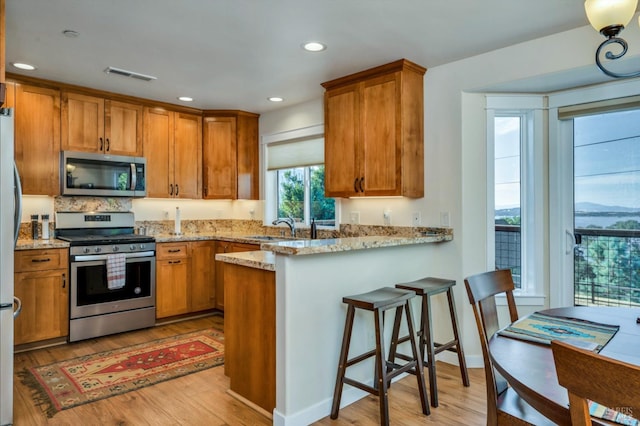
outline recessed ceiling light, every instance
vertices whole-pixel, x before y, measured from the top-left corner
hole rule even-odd
[[[177,99],[184,102],[192,102],[193,100],[193,98],[186,96],[181,96],[177,98]]]
[[[36,67],[32,65],[24,63],[20,63],[16,62],[17,63],[12,63],[12,67],[13,66],[18,69],[31,71],[36,69]]]
[[[307,42],[302,45],[302,48],[307,51],[313,52],[317,52],[322,51],[326,49],[326,45],[323,44],[319,42]]]
[[[280,102],[284,101],[284,98],[280,97],[269,97],[268,100],[272,102]]]

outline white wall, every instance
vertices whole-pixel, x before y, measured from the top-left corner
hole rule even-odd
[[[412,211],[421,211],[423,225],[440,225],[440,212],[449,212],[451,224],[454,230],[454,240],[439,247],[431,274],[457,279],[456,297],[463,327],[463,338],[465,350],[474,366],[481,358],[475,325],[463,284],[463,277],[487,270],[486,144],[486,121],[482,89],[510,83],[510,87],[523,86],[532,82],[559,82],[567,87],[578,84],[594,73],[599,73],[594,62],[594,51],[603,38],[589,26],[535,40],[430,69],[424,76],[425,142],[425,197],[417,200],[401,199],[373,199],[341,200],[342,222],[348,222],[350,211],[359,211],[362,224],[382,224],[382,212],[387,208],[392,211],[392,225],[410,225]],[[322,122],[322,99],[266,114],[260,118],[260,133],[265,134],[285,131]],[[622,33],[631,46],[628,56],[637,54],[640,44],[640,32],[637,25],[631,25]],[[541,306],[521,306],[521,315],[542,308]],[[446,332],[442,327],[435,334]]]

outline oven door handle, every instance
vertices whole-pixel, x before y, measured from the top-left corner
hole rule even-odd
[[[79,262],[94,261],[107,260],[109,255],[103,254],[105,255],[79,255],[71,256],[71,261]],[[143,251],[145,252],[125,253],[126,260],[127,259],[131,258],[152,257],[156,256],[154,251]]]

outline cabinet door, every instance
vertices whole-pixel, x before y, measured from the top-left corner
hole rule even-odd
[[[116,155],[142,156],[143,151],[142,138],[143,107],[140,105],[116,101],[106,100],[105,105],[105,147],[104,152],[109,154]]]
[[[8,108],[15,108],[15,86],[16,84],[12,82],[6,82],[5,91],[5,98],[4,103],[1,107]]]
[[[224,310],[224,275],[223,270],[224,266],[224,262],[219,261],[215,261],[215,282],[216,300],[215,307],[220,310]],[[231,242],[226,242],[220,241],[216,243],[215,250],[216,254],[221,253],[226,253],[230,252],[231,248]]]
[[[23,194],[34,195],[59,195],[60,190],[59,175],[60,147],[60,91],[22,84],[16,84],[15,105],[15,159],[21,179]]]
[[[161,318],[188,313],[190,308],[189,303],[190,299],[188,289],[188,284],[190,280],[189,259],[170,259],[168,260],[161,260],[156,262],[156,318]]]
[[[360,97],[357,83],[325,92],[325,197],[348,197],[361,195],[359,184],[363,174],[359,166],[361,145],[359,146],[360,136],[359,101]]]
[[[247,114],[243,113],[238,116],[237,129],[237,199],[246,199],[259,200],[259,141],[258,130],[259,116],[256,114]]]
[[[63,92],[62,97],[62,140],[61,145],[63,150],[68,150],[94,152],[101,152],[105,149],[104,128],[104,99],[96,97],[67,92]]]
[[[202,120],[200,116],[196,115],[180,113],[175,113],[175,132],[173,152],[174,166],[174,182],[176,189],[174,195],[180,198],[196,199],[201,198],[202,179],[201,174],[202,168]]]
[[[144,152],[147,162],[147,197],[166,198],[172,196],[173,182],[173,166],[171,152],[173,145],[174,113],[158,108],[144,108]]]
[[[361,126],[363,138],[363,161],[364,179],[363,186],[366,196],[401,195],[401,190],[401,141],[399,132],[400,126],[400,73],[393,73],[363,82],[361,105]]]
[[[206,117],[204,121],[203,160],[203,199],[237,199],[237,154],[236,131],[236,117]]]
[[[14,344],[18,345],[43,340],[61,337],[68,335],[68,299],[67,270],[51,270],[17,273],[15,275],[14,293],[22,302],[22,309],[21,313],[14,322]]]
[[[215,241],[202,241],[200,242],[191,242],[191,305],[191,311],[194,312],[216,308],[215,269]]]

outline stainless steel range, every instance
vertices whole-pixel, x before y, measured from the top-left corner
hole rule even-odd
[[[155,239],[150,236],[134,234],[135,216],[130,212],[57,212],[55,220],[56,238],[70,242],[70,307],[69,342],[147,327],[155,326],[155,286],[156,272]]]

